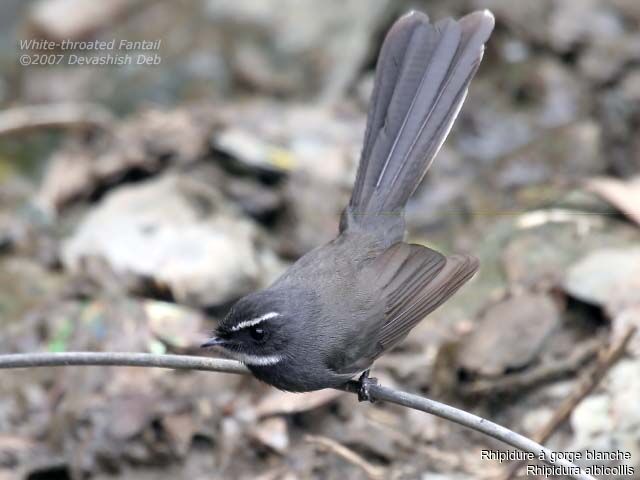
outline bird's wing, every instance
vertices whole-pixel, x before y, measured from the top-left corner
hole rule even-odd
[[[361,276],[362,281],[367,284],[361,287],[377,294],[379,308],[372,312],[361,324],[360,331],[366,342],[359,342],[341,354],[332,355],[333,361],[331,367],[336,373],[355,374],[369,367],[374,360],[404,339],[411,329],[450,297],[474,274],[478,267],[478,261],[474,257],[466,255],[445,256],[434,250],[420,245],[397,243],[384,252],[366,267]]]
[[[377,339],[380,349],[379,355],[388,350],[404,339],[411,329],[454,294],[461,286],[469,280],[478,269],[479,263],[475,257],[468,255],[445,256],[424,246],[399,243],[391,247],[376,260],[372,266],[381,282],[380,287],[381,294],[385,301],[385,318],[378,332]],[[405,261],[399,262],[395,259],[405,256]]]

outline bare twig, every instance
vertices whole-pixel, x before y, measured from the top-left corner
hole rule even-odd
[[[56,128],[61,129],[109,129],[114,117],[104,108],[95,104],[69,103],[18,107],[0,111],[0,137],[21,134],[40,129]]]
[[[250,372],[242,363],[227,359],[180,355],[161,355],[142,353],[94,352],[65,352],[63,353],[37,353],[0,355],[0,369],[63,366],[122,366],[153,367],[183,370],[193,370],[212,371],[226,373],[245,374]]]
[[[636,332],[635,326],[630,326],[622,337],[603,352],[601,354],[595,366],[585,374],[575,389],[562,403],[553,415],[541,429],[533,435],[533,440],[540,443],[546,442],[569,417],[578,404],[590,393],[595,389],[610,369],[623,355],[628,344]],[[514,462],[502,479],[504,480],[511,480],[522,466],[524,462]]]
[[[0,369],[15,368],[66,366],[78,365],[154,367],[176,369],[191,369],[231,373],[248,373],[248,369],[241,363],[231,360],[192,356],[174,355],[161,355],[136,353],[88,352],[68,352],[64,353],[44,353],[0,355]],[[385,401],[432,414],[475,430],[501,441],[518,449],[529,452],[547,463],[565,468],[569,471],[575,471],[578,467],[555,454],[550,450],[529,439],[485,419],[442,403],[405,392],[395,390],[372,383],[369,387],[369,396],[371,400]],[[351,381],[340,389],[355,394],[359,388],[359,382]],[[577,480],[595,480],[580,469],[580,473],[572,476]]]
[[[539,459],[551,465],[559,466],[569,472],[578,468],[574,464],[560,457],[552,451],[523,436],[485,419],[442,403],[408,393],[391,389],[380,385],[370,385],[369,392],[372,399],[385,401],[429,413],[478,431],[499,440],[520,450],[533,453]],[[572,476],[578,480],[595,480],[591,476],[585,473],[580,469],[581,473]]]
[[[378,480],[384,478],[384,469],[371,464],[355,452],[334,440],[323,436],[305,435],[305,440],[309,442],[320,446],[334,453],[342,458],[346,461],[362,469],[369,478],[373,480]]]
[[[515,392],[520,393],[541,384],[557,380],[574,374],[595,358],[601,348],[601,342],[593,341],[586,344],[571,354],[568,358],[542,365],[529,371],[509,374],[498,380],[492,381],[484,380],[476,381],[459,389],[461,394],[468,397],[479,396],[489,396]]]

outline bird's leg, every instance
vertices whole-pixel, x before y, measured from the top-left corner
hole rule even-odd
[[[361,375],[358,381],[359,386],[358,389],[358,399],[360,402],[367,401],[374,403],[374,400],[370,397],[369,390],[370,385],[377,385],[378,383],[377,378],[371,377],[369,376],[370,372],[370,369],[366,369]]]

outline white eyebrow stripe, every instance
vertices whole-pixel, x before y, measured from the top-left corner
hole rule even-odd
[[[279,317],[281,315],[277,312],[270,312],[254,319],[243,321],[232,327],[231,331],[235,332],[245,328],[251,327],[273,318]]]
[[[228,351],[229,355],[241,362],[247,365],[265,366],[274,365],[280,362],[284,358],[279,355],[268,355],[262,356],[249,354],[245,353],[234,352]]]

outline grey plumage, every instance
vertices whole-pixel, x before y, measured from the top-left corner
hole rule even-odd
[[[494,24],[493,15],[485,11],[471,14],[457,21],[448,18],[432,25],[424,14],[413,12],[397,21],[387,35],[380,54],[360,163],[351,199],[342,216],[339,235],[335,240],[304,255],[269,288],[243,297],[221,323],[218,333],[221,338],[209,344],[220,344],[247,364],[257,377],[281,389],[303,391],[338,386],[371,365],[375,359],[402,341],[413,327],[458,290],[478,269],[478,261],[470,255],[447,256],[423,246],[404,243],[404,207],[419,184],[447,135],[464,100],[469,83],[477,69]],[[239,325],[254,325],[250,336]]]
[[[419,12],[411,12],[396,22],[387,35],[379,58],[362,153],[356,181],[346,215],[351,221],[367,228],[380,224],[387,226],[375,217],[401,215],[405,205],[421,181],[447,135],[464,100],[470,80],[477,69],[483,56],[484,46],[494,26],[493,16],[485,11],[471,14],[457,21],[448,18],[431,25],[427,16]],[[404,223],[396,222],[391,233],[395,241],[404,235]]]

